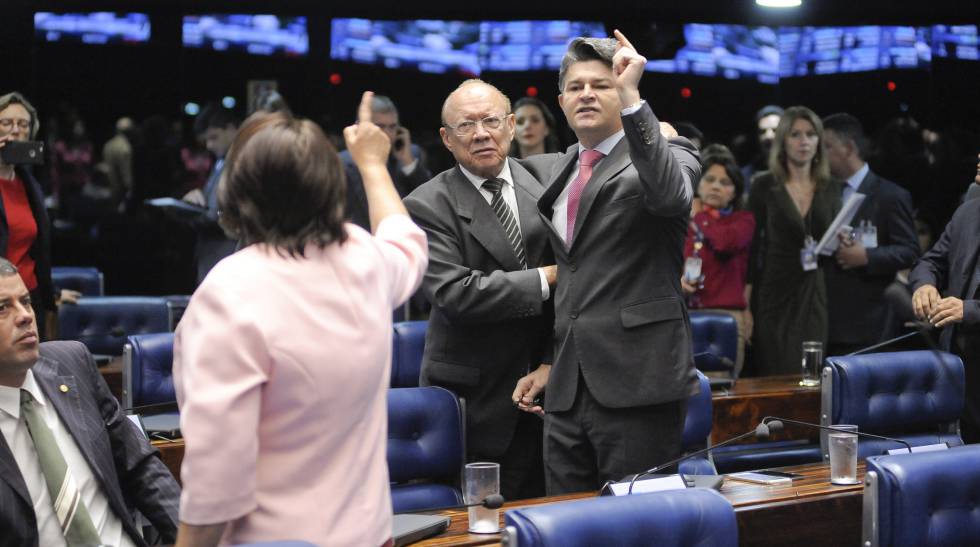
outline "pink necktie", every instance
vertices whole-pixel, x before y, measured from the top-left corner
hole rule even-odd
[[[574,231],[578,209],[582,194],[585,187],[592,175],[593,169],[596,163],[604,157],[604,154],[595,150],[585,150],[580,154],[579,163],[580,167],[577,177],[571,182],[569,190],[567,206],[566,245],[570,245]]]

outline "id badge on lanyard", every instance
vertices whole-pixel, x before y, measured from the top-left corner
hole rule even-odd
[[[816,242],[812,236],[807,235],[804,242],[804,246],[800,251],[800,257],[802,269],[806,272],[816,270],[818,266],[817,262],[816,247]]]

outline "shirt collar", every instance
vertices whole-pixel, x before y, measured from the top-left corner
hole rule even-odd
[[[860,186],[862,182],[867,175],[870,169],[867,163],[864,163],[860,169],[850,177],[848,178],[846,182],[849,187],[856,192]]]
[[[461,165],[459,165],[460,169],[466,178],[479,190],[482,188],[482,185],[487,179],[474,174]],[[513,180],[510,167],[509,166],[509,161],[505,160],[501,171],[495,178],[501,179],[508,185],[513,186]]]
[[[606,138],[592,149],[602,153],[604,157],[609,155],[613,149],[625,135],[625,131],[622,129],[612,135]],[[579,142],[578,150],[580,156],[585,149],[588,149]]]
[[[27,390],[40,405],[45,405],[46,401],[35,379],[31,370],[27,370],[23,384],[19,387],[0,386],[0,410],[11,416],[15,419],[19,419],[21,400],[20,389]]]

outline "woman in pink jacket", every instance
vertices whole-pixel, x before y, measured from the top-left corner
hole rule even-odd
[[[361,172],[368,198],[373,234],[344,221],[345,188],[340,160],[320,129],[311,122],[280,113],[255,115],[244,123],[231,147],[218,193],[222,223],[245,247],[220,262],[197,289],[177,330],[174,352],[174,373],[186,450],[181,472],[183,488],[177,546],[205,546],[289,539],[324,545],[382,546],[391,542],[391,510],[386,457],[386,392],[389,380],[393,308],[405,301],[420,283],[427,264],[426,236],[409,219],[393,186],[385,164],[391,143],[370,120],[370,93],[365,93],[359,112],[359,123],[344,130],[347,146]]]

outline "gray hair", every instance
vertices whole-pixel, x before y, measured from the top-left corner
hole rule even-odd
[[[397,118],[398,114],[397,107],[389,97],[381,95],[374,95],[371,104],[371,109],[372,113],[380,114],[381,113],[393,113]]]
[[[597,60],[611,68],[618,41],[612,38],[590,38],[580,37],[574,39],[569,45],[560,65],[558,81],[559,92],[563,92],[565,78],[568,68],[573,64],[579,62]]]
[[[0,111],[4,110],[14,104],[19,104],[23,106],[28,113],[31,119],[31,124],[29,138],[33,139],[36,135],[39,129],[40,124],[36,109],[30,103],[21,93],[15,91],[6,94],[0,97]]]
[[[10,276],[19,274],[15,265],[5,258],[0,257],[0,278],[10,277]]]

